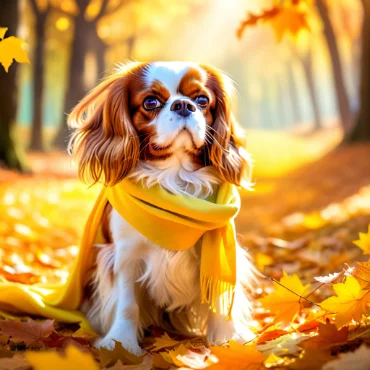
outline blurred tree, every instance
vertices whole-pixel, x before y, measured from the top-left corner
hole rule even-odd
[[[308,88],[309,98],[311,103],[314,120],[314,129],[318,129],[322,127],[322,125],[320,113],[320,109],[316,90],[314,74],[313,69],[312,48],[311,41],[305,51],[299,52],[296,47],[292,42],[291,47],[293,54],[300,62],[302,66],[306,83]]]
[[[17,103],[17,83],[16,79],[17,75],[17,63],[13,63],[10,67],[8,73],[5,72],[4,68],[0,68],[0,138],[0,164],[13,169],[24,170],[24,166],[16,149],[14,140],[12,136],[12,129],[16,119]],[[8,35],[16,35],[18,23],[18,0],[6,0],[1,2],[0,21],[0,25],[8,27]]]
[[[336,98],[342,125],[345,133],[350,131],[352,118],[348,96],[344,80],[343,70],[338,48],[336,37],[331,21],[326,1],[324,0],[316,0],[316,5],[323,24],[323,31],[330,56],[335,89]]]
[[[115,5],[108,10],[109,0],[102,0],[100,8],[96,8],[96,3],[90,3],[90,0],[76,0],[77,12],[74,16],[74,33],[71,50],[69,72],[65,96],[64,109],[64,113],[68,114],[81,98],[85,95],[86,91],[84,80],[85,59],[90,47],[97,47],[96,52],[103,56],[105,48],[97,34],[97,23],[103,16],[114,12],[128,0],[123,0],[115,1]],[[69,132],[66,119],[63,119],[61,126],[54,140],[54,145],[59,148],[65,149],[67,145],[67,140]],[[98,11],[88,11],[89,7],[93,9],[98,9]],[[100,65],[100,70],[105,69]]]
[[[295,77],[292,61],[286,61],[287,79],[290,98],[292,110],[292,117],[294,122],[297,123],[301,121],[302,119],[301,108],[299,100],[299,95],[296,78]]]
[[[31,7],[35,18],[35,44],[33,60],[33,115],[31,137],[29,149],[35,151],[44,151],[43,131],[42,126],[43,122],[42,111],[43,94],[45,77],[45,70],[44,65],[46,57],[45,50],[46,39],[45,41],[46,24],[51,8],[49,1],[39,4],[34,0],[30,0]]]
[[[348,137],[348,141],[353,142],[355,141],[370,140],[370,103],[369,105],[370,97],[370,0],[361,0],[364,11],[364,17],[362,29],[362,46],[361,65],[360,88],[360,106],[358,115],[356,125],[352,133]]]

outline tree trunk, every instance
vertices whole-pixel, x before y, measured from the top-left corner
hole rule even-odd
[[[13,61],[13,63],[9,68],[8,74],[1,65],[0,68],[0,145],[0,166],[5,166],[12,169],[25,170],[22,162],[17,153],[14,142],[11,135],[11,130],[16,118],[17,104],[17,88],[16,84],[17,62]],[[8,30],[6,36],[15,36],[17,32],[18,18],[18,0],[8,0],[1,3],[0,20],[0,25],[8,27]]]
[[[315,84],[313,72],[312,67],[312,53],[311,48],[305,56],[301,57],[301,60],[307,85],[312,108],[314,117],[314,129],[321,129],[322,125],[320,114],[319,102],[318,102]]]
[[[339,111],[340,117],[344,132],[348,133],[351,127],[351,114],[349,101],[344,81],[342,67],[335,34],[330,19],[328,9],[324,0],[317,0],[316,2],[318,10],[324,26],[324,34],[329,51],[332,68],[337,103]]]
[[[89,48],[95,55],[97,67],[97,69],[96,84],[97,84],[105,77],[106,71],[105,59],[105,55],[107,48],[107,47],[104,41],[100,39],[99,35],[98,37],[96,26],[92,27],[90,27]]]
[[[298,90],[296,82],[294,75],[293,66],[291,62],[287,62],[287,77],[290,99],[292,108],[293,118],[294,124],[296,124],[302,120],[302,117],[300,109],[299,96]]]
[[[347,141],[352,142],[370,140],[370,64],[370,47],[369,49],[370,41],[370,0],[361,0],[364,8],[364,18],[362,30],[362,46],[360,88],[360,104],[359,113],[357,119],[356,126],[353,131],[348,137]]]
[[[85,58],[88,50],[88,46],[86,40],[86,36],[90,32],[89,27],[95,26],[93,24],[86,21],[84,17],[84,11],[82,11],[75,17],[74,37],[72,43],[69,72],[64,104],[64,114],[68,115],[76,104],[82,99],[86,92],[84,81],[84,70]],[[64,116],[61,126],[54,140],[54,145],[59,148],[65,150],[68,143],[69,131],[66,116]]]
[[[43,120],[42,117],[42,111],[43,103],[42,99],[44,87],[44,72],[45,50],[45,26],[48,12],[46,11],[41,13],[35,14],[36,20],[36,44],[33,63],[33,116],[31,138],[29,149],[33,151],[44,151],[44,147],[42,125]]]

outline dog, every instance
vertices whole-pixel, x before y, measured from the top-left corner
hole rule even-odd
[[[246,150],[244,132],[238,125],[231,111],[231,102],[234,89],[232,81],[225,73],[206,65],[184,62],[164,62],[142,63],[136,62],[119,66],[115,72],[87,95],[73,110],[69,116],[69,123],[75,129],[70,142],[70,149],[78,164],[80,178],[91,183],[100,182],[107,186],[112,186],[127,178],[136,183],[140,182],[149,188],[157,184],[172,194],[181,194],[202,199],[209,197],[221,183],[228,182],[242,188],[251,188],[252,161]],[[97,246],[96,269],[91,283],[92,293],[87,295],[82,308],[95,330],[102,335],[95,346],[113,349],[117,340],[130,352],[137,355],[142,353],[139,343],[145,329],[152,325],[161,327],[169,332],[190,336],[206,335],[208,341],[247,340],[250,335],[247,326],[251,308],[248,292],[256,283],[254,268],[243,248],[237,246],[237,275],[231,321],[219,307],[213,312],[200,300],[200,241],[184,252],[162,249],[147,239],[127,222],[108,203],[103,214],[102,227],[107,244]]]

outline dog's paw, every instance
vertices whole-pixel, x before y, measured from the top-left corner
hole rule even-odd
[[[116,342],[120,342],[125,349],[131,353],[137,356],[141,356],[145,353],[136,341],[131,341],[126,338],[124,339],[119,339],[111,338],[110,336],[106,336],[106,337],[99,339],[94,343],[94,347],[99,349],[103,347],[109,350],[113,350],[115,348]]]

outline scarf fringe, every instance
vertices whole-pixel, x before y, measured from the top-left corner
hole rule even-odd
[[[211,310],[220,314],[226,316],[227,319],[231,319],[231,313],[233,306],[234,301],[235,287],[232,283],[215,279],[215,278],[208,275],[203,272],[200,277],[201,303],[208,303]]]

